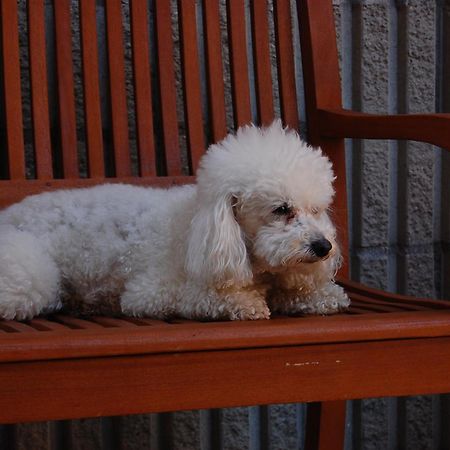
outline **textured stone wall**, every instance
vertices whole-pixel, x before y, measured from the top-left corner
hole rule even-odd
[[[450,176],[450,157],[439,150],[425,144],[382,141],[347,141],[347,153],[352,257],[351,262],[352,276],[373,286],[419,295],[450,297],[450,276],[446,281],[450,265]],[[450,0],[334,0],[339,43],[344,105],[349,108],[375,113],[450,111]],[[31,449],[158,449],[215,449],[238,450],[266,448],[283,450],[303,448],[304,405],[272,405],[267,407],[236,408],[219,411],[178,412],[170,414],[88,419],[57,423],[23,424],[12,427],[0,427],[0,448]],[[445,422],[450,405],[448,396],[369,400],[348,402],[347,450],[372,449],[427,449],[450,448],[450,432]],[[25,131],[29,175],[34,176],[29,108],[28,57],[26,39],[25,0],[19,0],[21,19],[22,88],[24,96]],[[128,1],[123,0],[125,43],[131,150],[136,153],[128,19]],[[85,168],[79,38],[74,35],[73,44],[81,169]],[[225,7],[221,0],[223,47],[225,70],[227,122],[232,129],[232,115]],[[176,2],[173,0],[174,63],[178,70],[180,65]],[[105,130],[110,126],[106,83],[102,83],[102,113]],[[97,1],[100,40],[104,40],[104,20],[103,1]],[[296,48],[297,87],[302,98],[301,68],[298,44]],[[100,47],[100,64],[102,75],[106,80],[107,57],[104,47]],[[78,32],[78,1],[73,0],[73,29]],[[56,100],[53,94],[50,100],[51,122],[56,125]],[[275,83],[274,97],[277,114],[279,110],[276,68],[271,72]],[[182,117],[181,77],[177,75],[178,106]],[[48,33],[50,67],[54,66],[51,48],[53,37],[50,26]],[[184,122],[180,120],[179,128],[182,148],[186,146]],[[52,1],[46,0],[48,24],[52,21]],[[276,62],[275,47],[272,41],[271,59]],[[269,27],[273,42],[273,20],[269,19]],[[54,73],[49,71],[50,85],[54,85]],[[303,104],[299,103],[300,116],[304,118]]]

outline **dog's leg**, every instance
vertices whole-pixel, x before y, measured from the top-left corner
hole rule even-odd
[[[238,288],[229,288],[219,289],[200,287],[194,287],[185,298],[187,301],[182,301],[182,314],[194,319],[199,318],[237,320],[257,320],[270,318],[270,311],[265,299],[265,293],[252,287]]]
[[[11,227],[1,227],[0,232],[0,317],[6,319],[17,319],[21,320],[28,319],[44,311],[50,311],[56,309],[60,306],[58,298],[59,282],[59,270],[41,242],[29,233],[17,230]]]
[[[345,309],[349,306],[350,302],[349,298],[341,287],[332,282],[329,282],[315,289],[306,289],[302,286],[285,288],[281,287],[275,288],[269,292],[269,304],[272,311],[284,314],[333,314]]]
[[[267,319],[271,316],[265,298],[265,293],[252,288],[244,288],[236,289],[232,288],[220,289],[190,282],[178,283],[173,280],[152,279],[148,274],[142,274],[134,277],[126,284],[125,289],[121,297],[121,306],[122,312],[129,315],[153,317],[161,319],[172,317],[182,317],[190,319],[215,319],[246,320]]]

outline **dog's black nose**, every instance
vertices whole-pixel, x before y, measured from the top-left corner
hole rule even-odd
[[[311,243],[310,246],[311,250],[313,251],[315,255],[321,258],[326,256],[328,254],[332,247],[332,245],[327,239],[323,238],[323,239],[318,240]]]

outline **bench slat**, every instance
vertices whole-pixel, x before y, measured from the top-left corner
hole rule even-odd
[[[233,97],[234,121],[236,127],[250,123],[252,120],[249,85],[246,30],[245,15],[245,5],[243,0],[228,0],[227,4],[228,8],[228,28],[230,52],[230,59]]]
[[[149,58],[150,53],[149,44],[148,17],[147,0],[132,0],[130,3],[131,31],[134,79],[137,139],[139,158],[140,176],[152,176],[156,175],[154,140],[151,82],[151,74]]]
[[[137,354],[194,352],[273,347],[327,343],[374,341],[390,339],[408,339],[412,338],[450,336],[450,309],[445,310],[386,312],[382,313],[368,311],[372,307],[353,306],[359,314],[343,314],[326,317],[290,317],[285,319],[235,322],[191,322],[168,324],[157,320],[143,326],[129,327],[105,327],[97,323],[61,315],[54,316],[55,321],[75,329],[69,330],[39,331],[19,322],[4,321],[4,327],[18,323],[21,328],[2,335],[0,350],[0,362],[15,361],[50,360],[58,359]]]
[[[71,17],[70,0],[60,0],[54,3],[56,43],[56,59],[58,86],[59,114],[59,122],[63,160],[63,172],[65,178],[77,178],[79,175],[78,164],[76,122],[74,91],[72,51]]]
[[[0,180],[0,209],[8,206],[21,200],[27,196],[36,194],[47,191],[52,191],[58,189],[83,188],[105,183],[120,183],[140,185],[150,187],[167,187],[185,184],[191,184],[195,182],[194,177],[182,176],[178,177],[133,177],[117,179],[113,178],[93,178],[67,179],[61,179],[48,181],[40,180],[22,180],[12,181]]]
[[[203,0],[203,8],[205,32],[204,41],[206,56],[206,74],[207,78],[209,113],[211,122],[212,134],[212,139],[216,142],[224,138],[227,132],[224,92],[224,78],[222,56],[222,46],[220,25],[219,6],[218,2],[206,0]]]
[[[174,58],[171,19],[170,0],[159,0],[155,3],[156,25],[156,39],[157,41],[159,84],[162,119],[162,127],[165,153],[166,169],[168,175],[179,175],[182,173],[179,146],[178,119],[176,105],[175,75],[173,62]]]
[[[104,156],[103,145],[102,124],[100,104],[99,77],[97,36],[96,13],[95,1],[91,0],[80,0],[80,23],[82,54],[85,122],[86,142],[88,158],[88,172],[90,177],[103,177],[105,173],[104,166]]]
[[[200,158],[205,150],[205,145],[203,125],[203,117],[201,101],[200,72],[197,39],[196,4],[195,0],[178,0],[179,11],[182,59],[183,81],[185,97],[185,111],[186,119],[188,152],[190,157],[190,163],[191,173],[195,173],[197,169]]]
[[[10,179],[21,179],[25,178],[25,163],[23,133],[22,103],[20,70],[18,25],[17,4],[17,0],[2,0],[0,3],[1,42],[3,57],[3,79],[4,87],[3,92],[5,105],[6,127],[9,173]]]
[[[274,2],[275,16],[276,44],[277,49],[278,65],[277,63],[281,113],[284,124],[298,130],[299,128],[299,120],[297,106],[297,100],[295,80],[295,71],[293,54],[291,13],[289,0],[278,0]]]
[[[123,32],[121,0],[108,0],[105,4],[106,12],[107,38],[111,107],[111,114],[114,152],[115,172],[117,177],[128,176],[132,174],[129,149],[128,128],[128,116],[126,92],[125,78],[124,55]]]
[[[253,42],[255,66],[255,73],[256,95],[259,117],[259,121],[261,125],[268,125],[273,121],[274,117],[273,94],[273,85],[271,73],[271,67],[269,47],[269,38],[267,6],[266,0],[252,0],[252,22]]]
[[[35,156],[36,160],[36,174],[38,179],[50,179],[53,175],[49,116],[48,91],[45,32],[44,5],[44,0],[29,0],[27,4],[28,8],[28,25],[30,72],[31,96],[33,131]]]

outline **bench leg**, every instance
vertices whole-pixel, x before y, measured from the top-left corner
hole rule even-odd
[[[313,403],[307,404],[306,430],[305,445],[305,450],[342,450],[344,447],[345,427],[346,405],[346,401],[328,401],[330,402]]]

